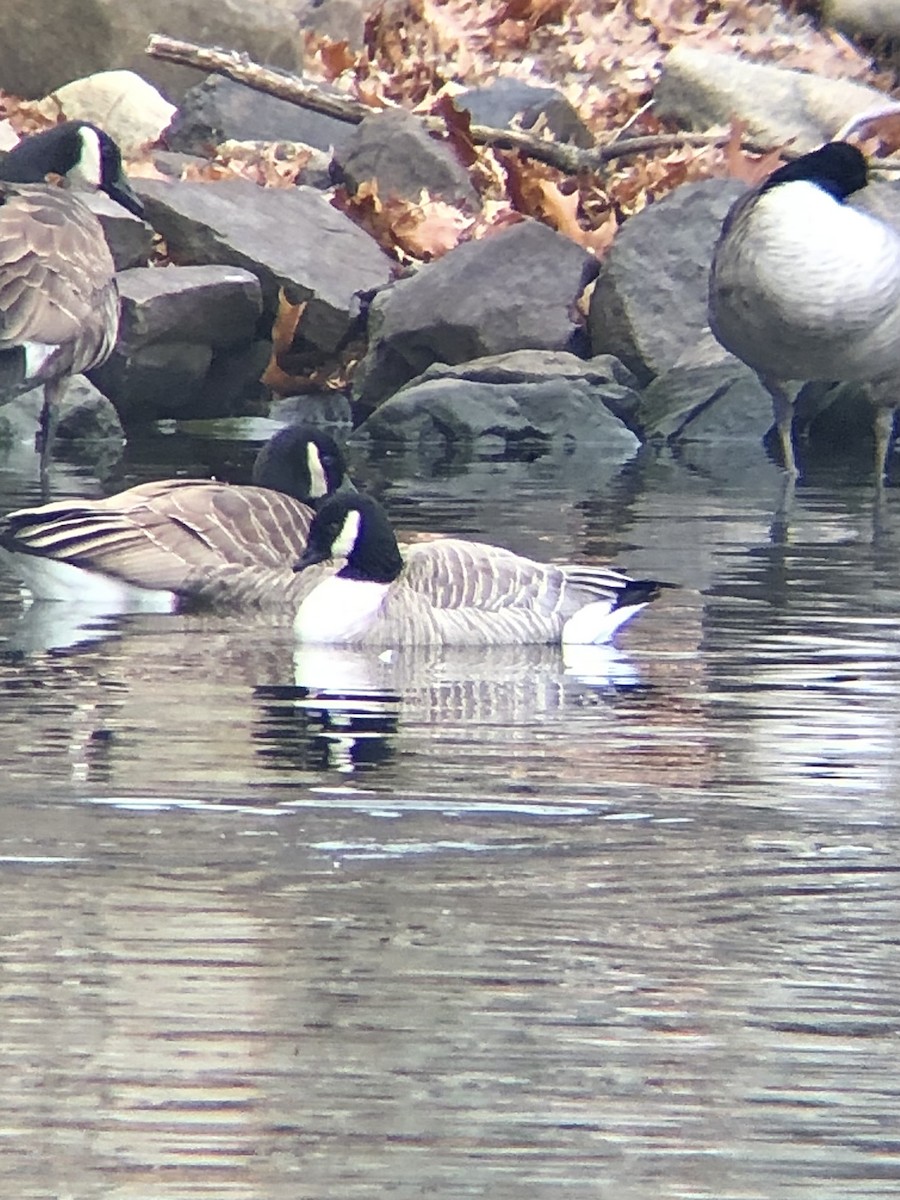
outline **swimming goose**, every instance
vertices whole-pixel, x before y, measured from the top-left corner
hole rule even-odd
[[[556,566],[539,563],[491,545],[456,539],[409,545],[402,555],[386,513],[370,496],[346,495],[330,497],[319,509],[310,530],[308,544],[296,567],[302,577],[307,569],[335,558],[347,560],[341,568],[318,583],[299,604],[293,630],[300,641],[318,643],[392,645],[489,645],[541,643],[587,644],[604,642],[666,586],[652,580],[633,580],[615,570],[588,566]]]
[[[0,163],[0,361],[3,365],[3,390],[12,395],[43,384],[44,396],[38,439],[43,474],[49,461],[61,398],[70,375],[98,366],[111,354],[118,333],[119,305],[115,267],[99,220],[71,189],[102,190],[135,215],[143,215],[142,205],[124,177],[118,146],[102,130],[86,122],[68,122],[22,140]],[[44,182],[49,175],[63,178],[69,190]]]
[[[253,470],[253,485],[241,486],[210,480],[171,479],[141,484],[111,497],[95,500],[75,498],[11,512],[0,524],[0,546],[10,557],[10,563],[35,599],[75,601],[108,606],[108,611],[169,611],[200,605],[251,607],[284,606],[270,572],[281,572],[287,589],[297,593],[292,566],[305,547],[315,505],[332,492],[353,491],[341,452],[329,434],[299,426],[289,426],[277,432],[258,454]]]
[[[883,481],[895,408],[900,400],[900,232],[883,220],[846,202],[867,186],[868,164],[860,149],[839,139],[778,168],[757,188],[737,200],[726,217],[715,251],[710,275],[709,316],[711,329],[722,345],[754,369],[771,396],[786,471],[791,478],[798,476],[791,435],[794,402],[787,381],[867,382],[875,406],[876,480]]]

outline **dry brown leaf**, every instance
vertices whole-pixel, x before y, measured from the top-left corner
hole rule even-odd
[[[307,305],[306,301],[295,304],[288,301],[284,288],[280,288],[278,307],[272,329],[272,349],[269,362],[261,378],[261,382],[277,394],[286,395],[293,394],[297,379],[287,367],[298,326]]]
[[[549,180],[541,180],[538,185],[542,196],[543,215],[549,224],[558,231],[577,241],[581,240],[582,230],[578,222],[579,195],[577,190],[567,194],[555,183]]]

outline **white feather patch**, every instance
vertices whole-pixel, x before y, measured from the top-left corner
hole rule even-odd
[[[363,636],[377,617],[389,589],[389,584],[342,578],[336,575],[321,582],[300,604],[293,626],[295,637],[304,642],[342,644]],[[359,513],[352,513],[358,520]]]
[[[646,604],[637,604],[611,610],[610,601],[597,601],[584,606],[565,623],[562,634],[563,645],[592,645],[607,642],[617,630],[641,610]]]
[[[59,349],[59,345],[37,342],[23,342],[22,347],[25,354],[25,380],[32,380],[38,377],[40,372],[43,367]]]
[[[318,448],[312,441],[307,444],[307,463],[310,479],[310,488],[309,495],[311,499],[319,499],[328,494],[328,485]]]
[[[361,513],[355,509],[348,512],[340,531],[332,545],[332,553],[334,557],[346,557],[350,555],[357,541],[359,535],[361,520]]]
[[[102,157],[99,137],[96,131],[84,125],[79,131],[81,150],[78,161],[67,173],[67,177],[74,186],[90,190],[96,190],[100,188],[102,180]]]
[[[73,602],[94,606],[110,614],[142,612],[174,612],[177,605],[177,598],[173,592],[139,588],[100,573],[89,571],[71,564],[30,554],[4,552],[4,556],[35,600]]]

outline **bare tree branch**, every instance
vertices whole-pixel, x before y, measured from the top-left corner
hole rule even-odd
[[[152,35],[146,51],[152,57],[222,75],[242,84],[302,107],[355,125],[379,110],[343,96],[327,91],[294,75],[253,62],[246,54],[198,45],[160,35]],[[703,147],[726,144],[730,135],[686,132],[630,137],[617,136],[605,145],[586,149],[550,140],[522,131],[472,125],[469,132],[474,143],[518,151],[531,158],[571,175],[593,171],[600,172],[611,161],[638,155],[672,150],[682,146]],[[441,117],[424,115],[419,118],[430,132],[443,133],[447,126]],[[750,139],[742,139],[741,148],[752,153],[765,153],[775,147]],[[899,170],[896,162],[872,160],[873,168]],[[782,151],[786,158],[796,157],[798,153],[786,148]]]

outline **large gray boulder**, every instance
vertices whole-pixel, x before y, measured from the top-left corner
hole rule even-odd
[[[243,51],[256,60],[293,71],[302,66],[302,44],[294,14],[295,0],[156,0],[152,5],[131,0],[39,0],[4,0],[0,8],[0,87],[15,95],[37,99],[77,77],[112,68],[130,68],[160,88],[169,100],[175,103],[189,86],[198,81],[198,71],[149,58],[145,51],[151,34],[164,32],[170,37]]]
[[[210,76],[187,91],[163,136],[164,143],[173,151],[208,156],[211,150],[226,140],[244,141],[301,142],[325,152],[343,143],[353,130],[352,125],[256,90],[221,76]]]
[[[632,456],[641,443],[616,413],[638,403],[632,387],[635,381],[618,361],[609,357],[586,362],[571,354],[559,351],[524,350],[483,358],[454,367],[436,363],[378,407],[358,429],[353,439],[392,443],[473,442],[487,438],[498,439],[508,445],[518,441],[564,439],[593,444],[599,454],[622,461]]]
[[[823,16],[826,21],[844,32],[874,39],[884,39],[900,42],[900,7],[895,0],[823,0]]]
[[[733,202],[746,186],[734,180],[710,180],[684,185],[630,219],[620,231],[602,267],[591,300],[588,323],[592,352],[616,355],[644,385],[675,364],[685,349],[695,343],[707,324],[708,277],[713,252],[724,218]]]
[[[727,124],[737,117],[745,124],[748,134],[775,147],[787,143],[803,153],[830,139],[851,117],[884,101],[884,94],[859,82],[757,63],[737,55],[723,54],[677,43],[665,58],[662,73],[654,92],[655,111],[698,130]]]
[[[211,415],[208,402],[212,395],[217,415],[232,413],[235,395],[217,385],[224,377],[238,377],[240,357],[248,357],[259,370],[257,326],[262,307],[260,283],[252,273],[223,266],[138,268],[118,273],[121,300],[121,317],[118,341],[111,357],[91,374],[94,381],[114,403],[125,423],[142,422],[162,417]],[[217,387],[206,386],[211,372],[215,372]],[[224,355],[228,365],[227,372],[216,366]]]
[[[454,364],[519,349],[570,350],[579,337],[579,325],[573,314],[575,301],[597,268],[593,256],[567,238],[530,219],[478,240],[463,244],[377,295],[369,311],[369,349],[354,378],[354,396],[362,408],[373,408],[435,362]]]
[[[279,288],[285,288],[292,302],[307,301],[298,329],[298,335],[324,359],[335,353],[358,314],[358,294],[384,285],[390,278],[394,264],[360,228],[333,207],[321,193],[312,188],[264,189],[248,182],[195,183],[136,180],[135,185],[146,206],[148,220],[165,238],[169,254],[176,262],[229,264],[251,270],[261,282],[264,306],[270,318],[277,309]]]

